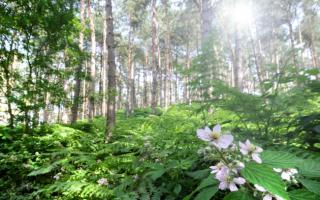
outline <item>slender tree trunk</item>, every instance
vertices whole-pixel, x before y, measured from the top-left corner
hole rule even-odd
[[[133,30],[131,24],[131,17],[129,14],[129,24],[130,28],[128,38],[128,82],[127,80],[128,85],[127,90],[127,113],[128,115],[132,114],[133,110],[136,106],[135,97],[135,86],[134,88],[135,80],[134,82],[135,75],[135,71],[133,63],[133,59],[134,55],[133,56],[132,42],[132,38]]]
[[[156,8],[156,0],[152,0],[152,78],[153,76],[152,85],[152,98],[151,102],[152,112],[155,113],[156,113],[156,108],[158,104],[158,83],[159,79],[158,76],[159,72],[159,68],[157,58],[157,51],[158,47],[157,40],[157,21],[156,17],[157,13]]]
[[[81,60],[78,65],[76,71],[76,84],[74,90],[74,95],[73,104],[71,110],[72,114],[71,119],[71,123],[75,123],[78,118],[79,108],[80,98],[81,86],[81,82],[82,64],[82,59],[79,60]],[[81,30],[79,36],[79,47],[82,52],[83,50],[84,42],[84,38],[83,29],[85,25],[85,13],[84,15],[85,9],[85,0],[81,0],[80,5],[80,14],[81,26]]]
[[[149,61],[148,57],[149,59],[148,51],[146,51],[145,60],[145,62],[143,68],[143,84],[144,82],[143,87],[144,87],[143,92],[143,107],[147,107],[148,105],[148,93],[147,95],[148,91],[147,78],[147,68],[145,68],[149,65]]]
[[[170,67],[171,69],[171,47],[170,42],[171,44],[170,26],[170,22],[168,10],[169,10],[168,0],[163,0],[164,9],[165,15],[165,24],[166,28],[165,37],[165,60],[164,79],[164,106],[167,107],[170,103],[169,98],[170,94],[171,96],[170,89],[167,88],[170,87],[171,83],[171,79],[170,79],[172,75],[170,74],[172,73]]]
[[[203,52],[206,48],[207,48],[210,35],[212,31],[212,14],[213,12],[211,4],[211,0],[201,0],[201,47]]]
[[[107,21],[108,20],[104,19],[103,28],[103,53],[102,51],[103,57],[103,75],[102,77],[103,81],[102,85],[103,89],[102,106],[102,115],[105,116],[106,116],[107,111],[106,108],[106,100],[107,82],[108,71],[107,58],[107,46],[106,42],[107,36]]]
[[[293,26],[290,19],[287,19],[287,24],[289,28],[289,34],[291,49],[292,58],[294,67],[297,69],[298,69],[298,63],[296,53],[296,49],[294,41],[294,37]]]
[[[190,103],[190,99],[189,88],[188,83],[189,85],[189,72],[187,72],[187,75],[185,75],[184,80],[184,96],[186,103]],[[188,71],[189,70],[190,66],[190,48],[189,35],[187,41],[186,58],[186,71]]]
[[[313,31],[311,34],[310,43],[310,47],[312,56],[312,60],[313,66],[314,68],[318,68],[319,67],[318,56],[316,49],[314,35]]]
[[[105,140],[107,143],[112,136],[115,126],[115,117],[116,85],[116,74],[115,53],[115,44],[114,40],[113,23],[112,5],[112,1],[110,0],[106,0],[106,4],[107,24],[107,36],[108,58],[108,88],[107,113],[106,126],[107,124],[105,135]]]
[[[241,51],[241,47],[239,33],[238,29],[236,27],[235,34],[235,46],[234,57],[233,68],[234,86],[239,89],[241,90],[240,76],[241,64],[241,54],[240,56]]]
[[[93,118],[95,113],[95,96],[96,76],[96,43],[95,32],[94,17],[92,11],[92,9],[91,0],[88,0],[88,15],[90,23],[91,43],[91,50],[90,77],[90,86],[89,105],[89,119],[91,122]]]

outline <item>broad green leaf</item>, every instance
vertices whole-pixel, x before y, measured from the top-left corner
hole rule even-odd
[[[286,152],[280,151],[273,151],[265,150],[261,155],[261,156],[263,163],[263,164],[267,165],[271,167],[278,168],[293,168],[299,166],[300,162],[301,164],[301,159],[298,158],[294,155]]]
[[[157,170],[151,171],[145,174],[145,176],[148,176],[154,181],[161,177],[166,171],[166,169],[161,169]]]
[[[28,174],[28,176],[35,176],[49,173],[50,172],[56,167],[52,165],[42,168],[39,169],[31,172],[31,173]]]
[[[217,186],[218,182],[212,175],[209,175],[207,178],[203,179],[197,188],[191,193],[187,196],[182,199],[185,200],[190,200],[191,197],[197,192],[203,189],[204,188],[211,187],[209,186],[219,187]]]
[[[241,171],[242,176],[249,182],[253,184],[257,184],[263,187],[272,194],[277,195],[281,197],[286,200],[290,198],[285,190],[285,186],[279,175],[276,173],[269,167],[265,165],[261,164],[252,163],[248,163],[245,168]]]
[[[298,168],[299,168],[299,173],[307,177],[314,178],[320,178],[320,163],[313,160],[307,159],[309,160],[304,160]]]
[[[208,169],[202,169],[204,170],[199,170],[192,172],[187,172],[186,174],[191,177],[195,179],[202,179],[208,177],[208,176],[210,172],[210,170]]]
[[[195,192],[200,190],[206,187],[214,185],[217,185],[218,182],[217,181],[213,176],[209,175],[207,178],[202,180],[200,184],[195,191]]]
[[[196,200],[209,200],[215,195],[218,190],[218,186],[216,185],[217,186],[213,186],[205,188],[199,192],[195,198],[193,199]]]
[[[225,196],[224,199],[225,200],[254,200],[254,197],[253,199],[252,195],[245,191],[239,191],[235,192],[232,192]]]
[[[299,179],[299,180],[309,191],[314,193],[318,195],[320,195],[320,182],[313,180],[303,179]]]
[[[305,189],[297,189],[299,190],[294,190],[289,192],[289,195],[291,200],[316,200],[320,198],[318,197],[317,199],[317,196],[313,193]]]

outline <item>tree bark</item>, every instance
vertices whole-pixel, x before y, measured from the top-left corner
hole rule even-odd
[[[240,74],[241,66],[241,54],[240,56],[241,50],[239,32],[237,28],[236,27],[235,34],[235,46],[234,57],[233,68],[234,86],[239,89],[241,90]]]
[[[107,111],[106,108],[106,100],[107,82],[108,71],[107,58],[107,46],[106,42],[107,36],[107,24],[106,19],[104,19],[103,28],[103,63],[103,71],[102,80],[103,78],[102,85],[103,89],[102,106],[102,115],[105,116],[106,116]]]
[[[90,23],[91,43],[91,53],[90,72],[90,85],[89,104],[89,119],[91,122],[95,113],[95,95],[96,75],[96,41],[95,32],[94,17],[92,13],[92,9],[91,0],[88,0],[88,15]]]
[[[159,64],[157,58],[158,56],[156,55],[158,50],[157,37],[157,21],[156,17],[157,13],[156,8],[156,0],[152,0],[152,78],[153,76],[152,83],[152,97],[151,101],[152,113],[156,114],[156,108],[158,104],[158,85],[159,77],[158,79],[159,69]]]
[[[107,28],[107,37],[108,59],[108,91],[107,110],[107,114],[106,125],[107,125],[105,133],[105,142],[108,142],[109,140],[112,136],[115,126],[115,117],[116,85],[116,74],[115,53],[115,49],[113,21],[112,6],[112,1],[110,0],[106,0]]]
[[[76,72],[76,83],[74,91],[74,95],[73,104],[71,109],[72,113],[71,119],[71,123],[75,123],[78,118],[79,108],[80,98],[81,86],[81,82],[82,64],[83,64],[81,60],[77,67]],[[81,28],[79,36],[79,48],[82,52],[83,50],[84,42],[84,38],[83,29],[85,25],[85,18],[84,14],[85,10],[85,1],[83,0],[81,0],[80,5],[80,12]]]

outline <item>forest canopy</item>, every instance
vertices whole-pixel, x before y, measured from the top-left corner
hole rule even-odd
[[[320,0],[78,0],[0,0],[0,199],[125,199],[230,200],[320,200],[320,60]]]

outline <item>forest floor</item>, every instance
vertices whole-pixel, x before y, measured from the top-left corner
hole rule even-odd
[[[210,155],[206,146],[196,136],[197,129],[209,124],[223,123],[223,129],[233,131],[234,124],[232,120],[235,116],[223,110],[216,110],[214,114],[209,112],[198,112],[199,106],[178,105],[171,107],[165,111],[159,110],[157,115],[151,114],[149,109],[136,110],[132,116],[128,117],[122,112],[117,113],[117,126],[113,139],[107,144],[103,143],[105,122],[104,118],[95,118],[93,122],[81,121],[72,126],[56,124],[50,125],[44,125],[38,128],[30,135],[24,134],[22,128],[17,128],[13,130],[3,127],[0,128],[1,148],[0,159],[0,188],[1,192],[0,199],[163,199],[196,199],[200,200],[209,199],[223,199],[227,192],[217,190],[217,181],[209,175],[209,167],[216,158]],[[278,142],[277,149],[285,148],[290,151],[309,160],[314,174],[320,173],[320,154],[292,145],[290,148]],[[272,140],[269,144],[258,140],[262,146],[274,149]],[[237,139],[244,139],[244,134],[234,134]],[[310,197],[315,198],[314,194],[307,193]]]

